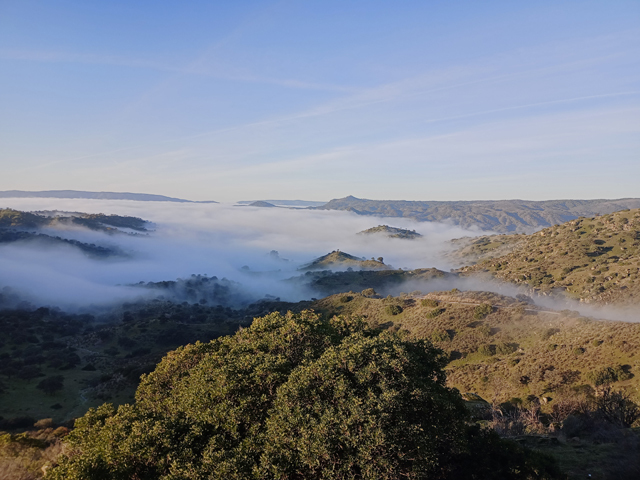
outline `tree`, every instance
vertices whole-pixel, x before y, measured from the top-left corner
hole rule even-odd
[[[46,475],[51,479],[243,479],[250,478],[307,479],[354,478],[371,479],[420,478],[453,479],[458,461],[473,458],[470,438],[478,437],[467,426],[468,413],[458,391],[445,387],[445,356],[427,341],[409,339],[390,332],[370,329],[361,318],[335,317],[327,322],[311,311],[298,314],[269,314],[232,336],[186,346],[168,354],[151,374],[143,377],[134,404],[115,407],[105,404],[77,420],[75,430],[67,437],[70,448],[59,464]],[[500,478],[554,478],[543,465],[543,474],[534,476],[506,476]],[[513,472],[532,472],[531,468],[518,464]]]
[[[54,375],[56,376],[51,376],[44,379],[40,382],[38,384],[36,387],[44,392],[48,395],[53,395],[64,387],[64,379],[62,375]]]

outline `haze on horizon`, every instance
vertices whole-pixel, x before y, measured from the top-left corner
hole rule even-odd
[[[148,2],[8,1],[0,4],[0,156],[0,190],[78,190],[151,193],[196,200],[229,201],[276,198],[327,200],[351,195],[375,199],[442,200],[597,198],[637,197],[640,174],[640,3],[633,1],[583,2],[402,2],[212,2],[166,3]]]

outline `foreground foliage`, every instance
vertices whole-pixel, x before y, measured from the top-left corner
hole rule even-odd
[[[361,319],[335,317],[328,322],[308,311],[297,314],[269,314],[233,336],[181,348],[169,354],[152,373],[144,377],[136,395],[136,403],[115,408],[107,404],[86,413],[68,438],[69,450],[47,477],[57,479],[89,479],[312,478],[505,478],[562,478],[549,459],[501,439],[496,434],[467,424],[467,410],[458,392],[445,386],[443,353],[424,340],[409,340],[392,333],[369,329]]]

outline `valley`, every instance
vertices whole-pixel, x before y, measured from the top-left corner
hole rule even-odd
[[[382,257],[368,259],[337,250],[300,265],[271,252],[269,259],[287,270],[261,271],[243,267],[235,280],[199,274],[171,280],[134,282],[123,286],[135,294],[130,299],[73,312],[23,299],[20,291],[5,285],[0,294],[0,328],[7,334],[0,342],[0,429],[19,432],[42,419],[70,428],[73,419],[106,402],[120,405],[132,402],[141,377],[150,373],[167,354],[184,345],[210,342],[249,328],[255,320],[275,312],[299,314],[312,310],[324,318],[362,318],[370,328],[429,342],[443,352],[447,386],[460,392],[475,416],[507,438],[520,438],[527,445],[558,456],[564,469],[577,479],[582,472],[602,470],[606,475],[620,467],[616,451],[607,447],[614,441],[626,448],[630,437],[621,437],[619,420],[602,420],[598,404],[601,392],[622,392],[624,405],[635,405],[633,393],[640,389],[640,323],[613,321],[579,307],[583,305],[626,307],[631,316],[637,314],[637,256],[640,211],[625,210],[592,218],[580,218],[530,234],[485,235],[451,240],[442,250],[450,262],[465,265],[449,271],[433,268],[402,269],[387,265]],[[107,248],[73,239],[73,235],[87,231],[113,238],[153,238],[158,228],[140,218],[112,215],[4,210],[0,212],[5,245],[49,241],[51,232],[62,231],[66,237],[55,240],[76,249],[93,262],[109,256],[95,254],[96,249]],[[246,288],[244,280],[283,284],[284,291],[295,291],[305,299],[293,301]],[[420,237],[395,236],[400,228],[371,227],[372,235],[392,235],[393,247],[421,241]],[[566,297],[576,308],[553,307],[547,300]],[[58,445],[57,437],[41,433],[51,447]],[[579,453],[586,448],[597,460],[596,464]],[[529,444],[537,439],[549,439],[540,445]]]

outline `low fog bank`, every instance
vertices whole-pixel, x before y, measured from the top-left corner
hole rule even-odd
[[[562,310],[576,312],[581,316],[595,319],[614,320],[636,323],[640,321],[640,313],[637,306],[621,307],[607,305],[599,306],[586,304],[559,294],[555,295],[538,295],[530,289],[488,278],[470,277],[452,277],[441,279],[435,279],[427,281],[411,281],[381,289],[376,292],[384,296],[389,295],[396,296],[402,293],[410,293],[416,291],[426,294],[434,292],[447,291],[455,288],[462,291],[480,291],[491,292],[514,298],[518,295],[524,295],[530,298],[534,306],[558,312]]]
[[[307,300],[312,294],[306,288],[279,281],[299,274],[298,267],[336,249],[361,257],[383,257],[386,264],[399,268],[435,267],[446,270],[452,267],[442,254],[450,239],[477,234],[458,227],[434,223],[421,223],[401,218],[366,217],[347,212],[254,207],[219,204],[182,204],[178,203],[65,199],[2,199],[1,207],[28,211],[51,210],[136,216],[155,223],[155,231],[148,236],[112,235],[69,226],[62,229],[46,229],[43,233],[111,247],[125,253],[119,257],[93,260],[71,246],[59,245],[55,246],[29,242],[0,245],[0,287],[11,287],[26,300],[38,305],[52,305],[71,309],[153,297],[156,291],[130,286],[142,282],[158,282],[189,278],[192,274],[212,276],[242,284],[247,301],[260,299],[268,295],[287,301]],[[416,240],[392,239],[375,235],[356,235],[360,231],[382,224],[415,230],[424,236]]]
[[[123,255],[101,259],[91,258],[70,245],[51,245],[33,241],[0,245],[0,288],[9,286],[16,295],[36,306],[55,306],[69,310],[104,307],[117,303],[143,301],[161,296],[171,301],[206,302],[241,306],[268,297],[293,302],[324,296],[299,282],[281,281],[302,275],[299,267],[336,249],[362,258],[383,257],[385,264],[407,270],[433,267],[446,271],[455,266],[444,255],[451,247],[449,239],[486,234],[439,223],[416,222],[409,219],[369,217],[342,211],[307,210],[232,206],[223,204],[187,204],[152,202],[58,199],[3,199],[1,206],[25,211],[56,210],[136,216],[155,223],[155,231],[148,235],[107,234],[71,226],[62,229],[46,229],[45,233],[118,249]],[[637,309],[624,310],[619,308],[590,306],[565,298],[533,295],[531,291],[509,284],[485,279],[450,277],[387,287],[378,293],[395,295],[418,290],[424,293],[450,289],[490,291],[509,296],[524,294],[531,296],[537,305],[551,309],[577,311],[584,316],[629,321],[640,321]],[[377,235],[356,235],[360,231],[382,224],[414,230],[424,236],[416,240],[393,239]],[[144,284],[179,280],[164,290]],[[219,294],[223,286],[228,290],[224,302]]]

